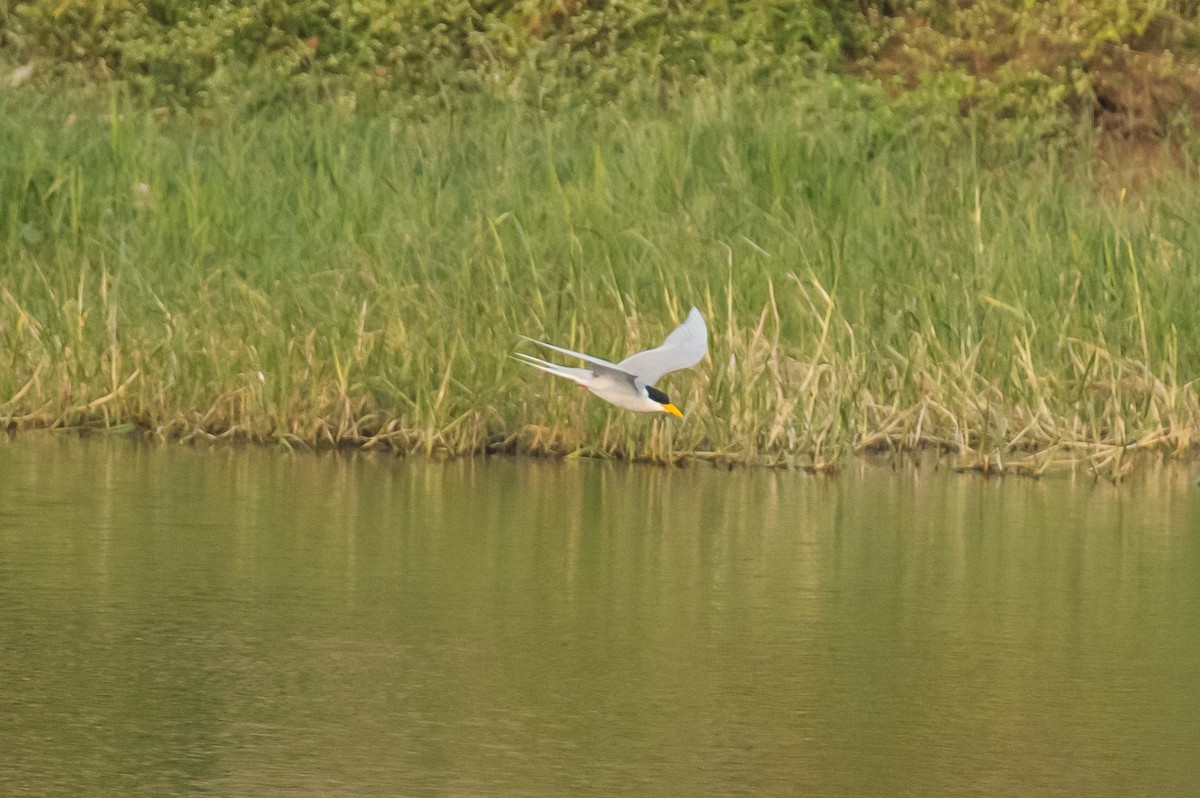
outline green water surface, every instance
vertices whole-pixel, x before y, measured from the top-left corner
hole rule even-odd
[[[1046,480],[989,480],[933,468],[855,466],[831,479],[759,470],[677,469],[499,460],[428,463],[367,456],[289,455],[262,450],[199,450],[26,434],[0,445],[0,795],[681,795],[962,796],[1194,795],[1200,780],[1200,498],[1185,469],[1148,467],[1120,487],[1068,475]]]

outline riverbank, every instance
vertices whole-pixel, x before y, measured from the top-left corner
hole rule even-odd
[[[581,454],[665,462],[687,457],[825,469],[861,451],[947,448],[970,467],[1038,472],[1065,458],[1120,470],[1134,451],[1192,453],[1200,419],[1195,383],[1200,341],[1197,317],[1200,194],[1191,178],[1195,141],[1180,140],[1180,168],[1129,172],[1082,146],[992,135],[970,119],[931,126],[898,101],[855,81],[819,75],[802,91],[736,86],[699,89],[667,111],[652,103],[613,114],[583,105],[550,112],[484,98],[445,115],[360,113],[332,102],[230,117],[180,117],[115,94],[101,108],[71,98],[0,94],[5,209],[0,302],[0,423],[10,429],[44,427],[137,429],[164,439],[231,438],[301,447],[358,446],[424,454],[499,451],[546,455]],[[710,355],[699,367],[667,377],[665,387],[687,415],[681,422],[623,413],[508,359],[524,334],[614,358],[657,343],[694,303],[710,325]]]

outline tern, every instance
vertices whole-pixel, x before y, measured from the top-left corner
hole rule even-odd
[[[546,372],[572,380],[602,399],[621,408],[641,412],[664,412],[682,418],[682,414],[665,393],[653,386],[665,374],[695,365],[707,353],[707,327],[698,308],[692,307],[684,321],[656,348],[636,353],[616,363],[523,336],[526,340],[553,351],[586,362],[586,369],[562,366],[522,353],[512,355],[518,361]]]

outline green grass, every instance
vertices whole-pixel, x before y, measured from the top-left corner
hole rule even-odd
[[[234,437],[294,446],[356,445],[430,454],[495,450],[671,461],[684,457],[826,468],[861,450],[946,446],[964,467],[1039,471],[1056,462],[1077,461],[1119,475],[1132,449],[1190,452],[1200,420],[1195,381],[1200,355],[1200,192],[1185,169],[1128,187],[1091,157],[1029,143],[1002,145],[967,122],[936,124],[860,86],[826,79],[795,95],[754,88],[700,89],[674,108],[562,109],[552,114],[487,100],[419,119],[326,102],[270,114],[170,116],[115,98],[107,108],[20,91],[0,93],[0,415],[10,427],[135,426],[166,438]],[[688,415],[682,422],[622,412],[507,358],[524,334],[614,358],[657,343],[694,303],[710,323],[710,358],[662,385]]]

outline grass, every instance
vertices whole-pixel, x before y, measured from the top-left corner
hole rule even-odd
[[[858,451],[947,447],[963,468],[1036,472],[1070,461],[1119,477],[1134,450],[1190,453],[1198,432],[1200,192],[1184,168],[1132,185],[1078,147],[1073,154],[1033,142],[999,144],[968,122],[934,125],[870,90],[826,78],[798,95],[759,89],[702,89],[672,109],[630,108],[620,114],[579,105],[552,113],[488,100],[421,119],[325,102],[270,114],[172,116],[114,97],[107,106],[19,91],[0,93],[0,416],[7,427],[135,428],[163,438],[239,438],[297,447],[352,445],[431,455],[501,451],[608,456],[664,462],[690,458],[826,469]],[[694,370],[669,376],[664,386],[688,416],[683,422],[623,413],[507,358],[524,334],[614,358],[658,342],[694,303],[710,324],[710,357]]]

